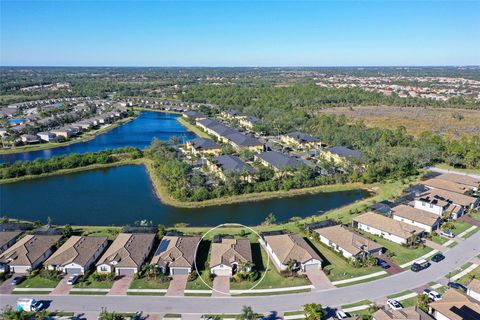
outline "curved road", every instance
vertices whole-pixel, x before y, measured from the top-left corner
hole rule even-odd
[[[119,312],[129,312],[142,311],[146,313],[171,313],[194,314],[217,313],[238,313],[243,305],[251,306],[257,312],[267,313],[275,311],[280,312],[296,310],[300,310],[304,304],[314,302],[333,307],[356,302],[365,299],[374,300],[410,289],[417,288],[428,283],[442,278],[451,271],[463,265],[480,254],[480,231],[446,252],[446,259],[439,263],[433,263],[431,267],[418,273],[407,271],[393,276],[370,282],[346,287],[323,290],[318,290],[307,293],[270,296],[240,297],[179,297],[133,296],[89,296],[75,295],[65,296],[39,295],[33,296],[39,300],[51,300],[50,311],[99,312],[102,307]],[[15,305],[19,295],[0,295],[0,307],[7,305]]]

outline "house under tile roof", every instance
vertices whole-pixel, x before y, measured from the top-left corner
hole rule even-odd
[[[94,254],[104,245],[107,240],[107,237],[99,236],[72,236],[55,252],[44,263],[44,265],[57,265],[64,266],[71,263],[75,263],[81,266],[85,266],[91,259]]]
[[[269,245],[282,264],[285,264],[291,259],[300,263],[304,263],[310,260],[314,259],[322,261],[322,259],[315,251],[300,235],[296,234],[280,234],[278,235],[268,235],[263,237],[264,241]]]
[[[255,156],[268,163],[273,167],[277,169],[281,170],[285,169],[289,167],[297,167],[303,165],[304,163],[298,159],[289,155],[285,154],[275,151],[268,151]]]
[[[142,263],[144,258],[148,253],[148,248],[153,241],[155,236],[154,234],[149,234],[135,233],[131,234],[125,233],[120,233],[97,263],[97,266],[103,264],[110,264],[115,261],[116,263],[115,267],[139,267]]]
[[[35,262],[57,242],[62,238],[58,235],[26,235],[21,239],[0,255],[0,262],[21,266],[28,266]]]
[[[151,262],[153,264],[159,265],[161,267],[192,267],[195,256],[195,251],[200,240],[200,237],[196,236],[164,236]]]
[[[240,263],[249,262],[253,262],[252,258],[251,245],[249,240],[245,239],[230,239],[224,238],[218,243],[212,243],[211,255],[210,262],[210,267],[214,267],[222,264],[231,266],[230,265],[235,262]]]

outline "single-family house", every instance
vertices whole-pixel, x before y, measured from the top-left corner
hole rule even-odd
[[[195,155],[206,155],[208,154],[217,156],[220,155],[222,150],[220,145],[213,141],[213,140],[200,137],[197,137],[197,138],[190,140],[186,142],[186,149],[191,152]]]
[[[67,241],[44,262],[45,269],[61,271],[66,274],[85,274],[95,263],[95,262],[105,250],[108,244],[107,237],[99,236],[71,236]]]
[[[323,260],[310,245],[306,242],[304,238],[297,234],[284,233],[282,234],[270,234],[262,235],[259,241],[271,258],[275,266],[279,272],[287,270],[290,262],[293,262],[293,270],[308,271],[321,269]]]
[[[383,215],[372,212],[367,212],[357,217],[353,218],[353,227],[371,234],[379,236],[396,243],[401,244],[407,244],[413,242],[424,233],[424,229],[387,217]]]
[[[372,314],[372,320],[427,320],[426,318],[421,316],[421,314],[417,311],[416,307],[409,307],[398,310],[386,309],[383,308],[379,309]]]
[[[440,216],[447,216],[456,219],[465,214],[468,209],[475,209],[480,202],[480,199],[470,196],[454,192],[438,189],[432,189],[423,193],[419,196],[415,198],[414,204],[415,208],[431,212]]]
[[[363,154],[357,151],[341,146],[337,146],[325,149],[320,152],[320,156],[329,161],[331,161],[339,165],[348,165],[353,162],[362,162],[365,158]]]
[[[152,249],[153,243],[155,238],[155,234],[137,233],[120,233],[99,260],[96,265],[98,273],[113,273],[117,275],[133,275],[139,271],[146,258]]]
[[[17,273],[26,273],[30,270],[33,270],[40,266],[53,252],[53,247],[62,237],[58,235],[26,235],[1,254],[0,255],[0,263],[8,264],[11,271]]]
[[[217,242],[213,242],[211,246],[210,271],[212,275],[221,276],[233,276],[238,271],[251,271],[251,266],[253,262],[250,240],[244,239],[238,239],[222,238]]]
[[[422,210],[406,205],[402,204],[392,208],[391,213],[393,219],[415,226],[419,227],[430,233],[435,230],[440,226],[441,222],[441,218],[439,215],[426,211]]]
[[[212,160],[207,160],[207,165],[210,171],[214,173],[223,180],[226,180],[228,175],[233,174],[240,175],[242,181],[246,181],[249,182],[253,181],[254,177],[255,170],[251,166],[247,164],[238,157],[230,155],[215,156]]]
[[[21,136],[21,140],[23,143],[30,144],[34,144],[40,142],[40,140],[38,136],[30,134],[26,134]]]
[[[13,245],[20,235],[22,231],[1,231],[0,234],[0,254],[4,252],[6,250]]]
[[[67,139],[74,135],[74,133],[72,130],[72,129],[65,127],[57,129],[56,129],[49,131],[52,133],[56,135],[56,136],[60,136],[66,139]]]
[[[50,132],[41,132],[37,133],[37,135],[42,141],[46,141],[47,142],[55,140],[56,136],[54,133]]]
[[[286,154],[280,152],[274,151],[267,151],[260,154],[255,155],[255,160],[259,161],[263,165],[272,169],[275,171],[283,171],[289,168],[297,168],[305,164],[300,160],[296,158]]]
[[[480,302],[480,279],[475,279],[474,277],[467,285],[467,295],[472,298]]]
[[[281,141],[286,144],[292,146],[296,148],[305,149],[311,149],[321,147],[322,145],[321,141],[317,138],[310,135],[308,135],[302,132],[296,131],[297,132],[292,132],[281,136]]]
[[[247,116],[239,119],[239,124],[245,128],[252,130],[254,126],[262,122],[261,121],[259,118],[258,118],[254,116]]]
[[[151,263],[157,266],[164,274],[173,275],[183,275],[191,273],[194,265],[195,253],[198,245],[200,241],[200,237],[196,236],[182,236],[168,235],[163,237],[156,251]]]
[[[263,143],[256,138],[250,135],[248,135],[238,132],[234,132],[236,133],[229,134],[225,137],[228,143],[232,145],[235,149],[239,150],[244,149],[254,152],[262,152],[264,148],[264,147]]]
[[[186,118],[187,119],[195,121],[196,120],[200,120],[208,118],[203,114],[196,111],[190,110],[191,111],[186,111],[182,113],[182,117]]]
[[[465,186],[470,188],[475,191],[478,191],[480,186],[480,179],[470,176],[457,174],[449,173],[439,175],[435,178],[440,179],[457,183]]]
[[[225,110],[220,113],[220,116],[225,119],[239,119],[247,117],[247,115],[237,110]]]
[[[337,252],[340,252],[345,258],[354,260],[363,258],[369,255],[379,255],[383,253],[384,247],[373,241],[341,225],[332,226],[314,230],[319,236],[320,241]]]
[[[432,178],[421,182],[421,183],[430,189],[438,189],[463,194],[468,191],[472,189],[471,188],[453,181],[441,179],[439,178]]]
[[[441,300],[429,303],[429,313],[437,320],[475,320],[480,319],[480,304],[472,298],[450,287],[443,295]]]

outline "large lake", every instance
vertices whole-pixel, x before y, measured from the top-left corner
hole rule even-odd
[[[84,225],[125,225],[144,219],[157,224],[172,225],[176,223],[187,223],[193,226],[217,225],[223,223],[234,222],[249,225],[259,225],[270,212],[274,213],[279,221],[286,221],[293,216],[306,217],[349,204],[366,196],[365,192],[360,190],[328,193],[322,193],[226,205],[192,209],[176,208],[162,204],[155,196],[148,174],[142,165],[129,165],[101,170],[95,170],[60,176],[55,176],[0,185],[0,215],[29,220],[40,220],[45,222],[49,216],[54,223]]]
[[[31,161],[40,158],[49,158],[74,153],[78,153],[95,152],[103,150],[132,146],[143,149],[149,145],[154,137],[163,140],[167,140],[174,135],[182,139],[191,139],[196,136],[187,130],[183,125],[175,119],[179,116],[174,114],[155,112],[142,112],[137,118],[129,122],[100,135],[89,141],[76,143],[70,145],[46,150],[34,151],[4,155],[0,155],[0,163],[10,162],[14,162],[18,160]]]

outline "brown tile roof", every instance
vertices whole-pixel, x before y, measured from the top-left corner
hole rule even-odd
[[[139,267],[143,262],[144,257],[149,254],[148,248],[152,243],[155,237],[155,234],[148,234],[136,233],[132,234],[124,233],[120,233],[97,263],[97,266],[101,264],[109,264],[113,261],[117,262],[116,267],[130,267],[132,268]]]
[[[475,292],[480,293],[480,279],[473,279],[468,283],[467,288]]]
[[[0,256],[0,262],[8,263],[15,266],[30,266],[36,261],[58,241],[62,238],[58,235],[53,236],[43,235],[26,235],[3,253]]]
[[[184,236],[164,236],[151,262],[153,264],[157,264],[163,267],[169,266],[170,267],[192,267],[194,260],[196,247],[200,241],[200,237]]]
[[[20,231],[4,231],[0,232],[0,247],[2,247],[6,244],[17,238],[21,233]]]
[[[72,236],[51,256],[45,261],[44,265],[57,265],[64,266],[71,263],[75,263],[84,267],[107,240],[107,237],[95,236]]]
[[[353,220],[369,226],[383,231],[400,237],[405,239],[409,238],[413,234],[418,234],[424,231],[423,229],[418,227],[407,224],[384,216],[373,212],[368,212],[366,213],[354,218]]]
[[[361,252],[366,251],[377,250],[383,247],[377,243],[358,234],[354,232],[343,226],[337,225],[333,226],[324,228],[316,229],[315,232],[331,241],[339,246],[351,254],[356,255]]]
[[[291,259],[300,263],[304,263],[312,259],[316,259],[322,261],[321,257],[317,254],[313,248],[300,236],[296,234],[281,234],[277,235],[265,236],[264,239],[270,246],[275,254],[279,259],[282,264],[284,264]]]
[[[419,196],[420,199],[425,199],[426,202],[431,202],[448,203],[452,202],[452,203],[468,207],[469,206],[477,201],[477,198],[445,190],[437,189],[434,189],[426,191]]]
[[[434,178],[423,181],[422,184],[431,188],[440,189],[449,191],[463,194],[467,191],[471,189],[471,188],[461,184],[459,184],[455,182],[438,178]]]
[[[380,309],[376,311],[376,312],[372,314],[372,317],[377,320],[421,320],[421,316],[420,315],[415,309],[415,307],[408,307],[410,308],[406,308],[399,310],[390,310]]]
[[[226,265],[230,265],[234,262],[253,262],[252,258],[251,245],[249,240],[245,239],[231,239],[223,238],[220,243],[212,243],[211,255],[210,262],[210,267],[214,267],[222,264]]]
[[[451,320],[472,320],[479,319],[480,315],[480,305],[472,299],[456,290],[451,288],[443,295],[442,300],[430,303],[429,306]]]
[[[479,187],[480,185],[480,179],[464,175],[455,174],[449,173],[445,174],[442,174],[436,177],[437,178],[439,179],[451,181],[460,184],[471,187]]]
[[[427,225],[431,226],[435,224],[440,218],[438,215],[406,205],[400,205],[391,209],[393,215],[395,215]]]

